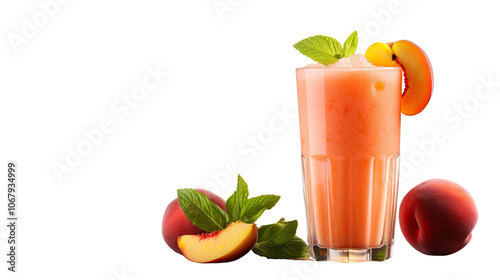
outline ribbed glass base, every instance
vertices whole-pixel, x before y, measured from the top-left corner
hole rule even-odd
[[[382,261],[386,260],[390,258],[392,254],[392,244],[388,244],[390,245],[385,245],[379,248],[365,249],[334,249],[322,248],[316,245],[312,246],[309,246],[309,253],[311,257],[317,261],[332,261],[348,263],[356,262],[377,261]]]

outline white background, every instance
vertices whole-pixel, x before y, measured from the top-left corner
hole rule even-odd
[[[496,278],[498,238],[500,234],[499,150],[500,74],[498,68],[498,12],[492,1],[250,1],[237,0],[179,1],[67,1],[52,7],[49,17],[40,4],[49,0],[35,1],[2,1],[0,5],[0,161],[5,179],[7,160],[18,162],[19,204],[19,227],[18,274],[7,272],[5,264],[0,265],[1,279],[177,279],[343,279],[474,279],[478,272]],[[294,69],[311,62],[291,46],[302,38],[318,34],[333,36],[342,42],[354,29],[361,33],[358,53],[363,53],[371,43],[410,39],[426,50],[434,68],[435,86],[431,102],[422,114],[402,118],[402,170],[399,200],[416,184],[431,178],[449,179],[467,188],[477,203],[480,218],[469,245],[458,253],[444,257],[425,256],[406,243],[397,224],[394,257],[383,263],[342,264],[264,259],[251,253],[232,263],[203,265],[190,262],[169,249],[161,237],[161,223],[164,209],[182,187],[209,187],[226,199],[235,188],[237,172],[241,173],[249,185],[251,196],[269,193],[281,195],[281,200],[273,210],[265,212],[258,225],[274,222],[282,217],[299,220],[298,236],[307,238],[301,183],[299,133]],[[59,179],[52,166],[66,163],[67,154],[86,141],[83,131],[95,131],[103,120],[112,122],[112,129]],[[125,106],[120,99],[131,95],[148,75],[147,67],[170,73],[136,102],[127,116],[111,106]],[[0,229],[0,259],[5,260],[7,231],[3,217]],[[4,180],[0,202],[1,216],[6,216],[6,184]],[[429,143],[435,128],[445,134],[445,141]],[[489,92],[480,79],[495,81]],[[238,166],[238,170],[227,173],[226,164]],[[276,111],[288,114],[284,121],[277,118]],[[259,151],[249,143],[257,136]],[[485,95],[481,100],[474,96],[476,90]],[[26,33],[28,22],[38,24]],[[273,120],[280,128],[270,129]],[[466,103],[461,116],[457,110]]]

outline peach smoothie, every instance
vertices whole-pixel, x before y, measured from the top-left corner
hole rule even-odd
[[[362,55],[355,54],[327,66],[318,64],[296,69],[297,82],[304,191],[309,227],[308,240],[311,255],[324,255],[320,250],[349,250],[381,248],[385,245],[389,248],[393,241],[397,197],[399,161],[402,78],[402,69],[398,67],[375,67]]]

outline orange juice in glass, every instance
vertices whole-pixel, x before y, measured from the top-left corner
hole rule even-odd
[[[308,235],[309,253],[315,260],[331,260],[345,262],[354,262],[376,260],[385,260],[391,256],[394,233],[398,183],[400,139],[402,72],[401,67],[374,67],[361,55],[353,55],[327,67],[320,65],[307,66],[296,70],[298,98],[304,192],[308,224]]]

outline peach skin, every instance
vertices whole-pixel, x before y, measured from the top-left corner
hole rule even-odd
[[[163,217],[162,228],[162,234],[165,241],[169,247],[177,253],[182,254],[182,253],[178,246],[177,241],[178,237],[182,235],[197,234],[201,234],[206,232],[204,231],[193,225],[193,224],[186,216],[182,210],[179,205],[178,199],[176,198],[168,205],[166,209]],[[213,202],[220,207],[225,211],[225,200],[213,193],[207,190],[201,189],[196,189],[197,191],[206,195]]]
[[[404,236],[409,243],[417,250],[428,255],[448,255],[457,252],[467,245],[471,239],[472,235],[471,233],[475,226],[478,218],[476,206],[470,194],[461,186],[451,181],[440,179],[432,179],[424,182],[418,185],[408,192],[401,202],[399,217],[400,226]]]

